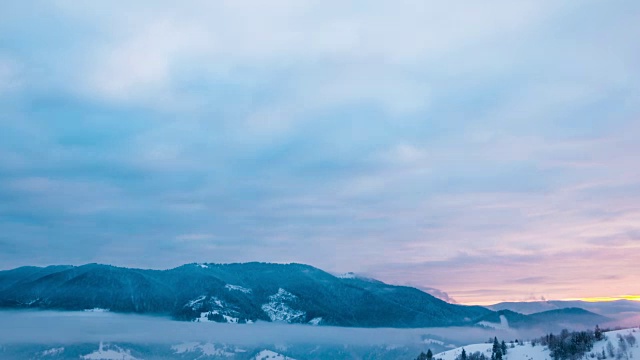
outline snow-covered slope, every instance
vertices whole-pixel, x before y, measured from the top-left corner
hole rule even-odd
[[[295,360],[295,359],[275,352],[270,350],[262,350],[251,360]]]
[[[603,353],[603,349],[607,359],[640,359],[640,347],[637,341],[632,345],[625,341],[626,350],[621,350],[619,335],[623,337],[632,335],[640,340],[640,329],[636,328],[605,332],[605,339],[595,343],[593,348],[589,353],[585,354],[585,359],[598,359]],[[551,355],[547,347],[538,344],[533,347],[530,342],[526,342],[521,346],[509,347],[504,360],[548,360],[552,359]],[[492,343],[482,343],[480,344],[473,344],[446,351],[435,355],[433,359],[450,360],[455,360],[461,353],[463,348],[467,354],[478,352],[485,354],[488,359],[491,359]],[[614,356],[610,356],[609,350],[607,349],[609,341],[612,344]],[[619,350],[621,355],[617,358]]]
[[[177,354],[187,354],[196,356],[199,358],[210,356],[215,357],[221,357],[234,358],[239,354],[246,353],[246,350],[233,346],[219,345],[207,342],[206,343],[194,342],[188,342],[174,345],[170,348]]]
[[[606,339],[602,341],[597,342],[591,352],[596,355],[604,352],[607,358],[613,358],[608,352],[607,347],[610,342],[615,351],[616,358],[625,359],[636,359],[640,358],[640,346],[637,341],[640,341],[640,328],[634,328],[632,329],[619,330],[605,333]],[[634,345],[627,344],[622,346],[627,348],[621,352],[620,338],[618,335],[625,337],[631,335],[636,339]]]
[[[517,346],[513,348],[509,348],[507,354],[503,359],[506,360],[550,360],[549,352],[546,348],[540,345],[533,347],[528,342],[523,346]],[[435,355],[434,359],[451,360],[455,360],[461,353],[463,348],[467,354],[478,352],[483,353],[489,360],[491,357],[492,347],[492,343],[484,343],[480,344],[473,344],[447,351]]]
[[[284,289],[280,288],[276,294],[269,296],[269,302],[262,305],[262,309],[269,317],[274,322],[286,322],[288,323],[299,322],[305,318],[306,314],[304,311],[294,309],[289,305],[296,301],[297,297]]]
[[[248,294],[252,292],[252,290],[238,285],[226,284],[225,287],[227,290],[232,291],[239,291],[243,293]]]
[[[104,346],[100,342],[99,349],[87,355],[81,356],[81,359],[90,360],[136,360],[138,359],[131,355],[130,351],[121,348],[117,346],[110,347]]]
[[[65,348],[63,347],[56,347],[58,348],[53,348],[46,350],[42,351],[39,355],[43,357],[52,356],[50,357],[59,356],[64,352]]]

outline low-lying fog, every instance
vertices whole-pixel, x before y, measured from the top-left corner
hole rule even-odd
[[[411,345],[424,344],[426,339],[445,340],[444,345],[458,345],[485,341],[494,336],[504,340],[527,339],[543,335],[544,331],[539,329],[519,330],[498,330],[459,327],[408,329],[376,328],[353,328],[265,323],[242,324],[196,323],[174,321],[168,318],[147,316],[89,312],[17,311],[0,311],[0,338],[3,343],[49,343],[108,342],[132,342],[139,343],[172,344],[188,341],[209,341],[239,345],[254,345],[268,343],[307,344],[337,344],[363,346],[390,345]]]

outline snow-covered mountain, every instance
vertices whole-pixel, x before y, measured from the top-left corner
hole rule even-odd
[[[39,309],[111,311],[115,312],[171,315],[174,319],[204,322],[245,323],[259,321],[366,327],[415,327],[461,325],[469,325],[492,311],[482,307],[450,304],[415,288],[389,285],[376,280],[361,278],[352,274],[338,277],[308,265],[289,264],[246,263],[242,264],[190,264],[164,271],[123,268],[96,264],[80,266],[26,267],[0,272],[0,308],[35,308]]]

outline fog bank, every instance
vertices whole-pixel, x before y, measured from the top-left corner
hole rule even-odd
[[[455,345],[486,341],[490,337],[496,336],[506,340],[531,338],[542,335],[542,330],[495,330],[460,327],[408,329],[384,328],[353,328],[265,323],[243,324],[198,323],[174,321],[165,317],[86,312],[24,311],[0,311],[0,338],[3,343],[70,343],[103,341],[166,344],[188,341],[205,341],[241,345],[253,345],[278,343],[295,344],[336,344],[369,346],[382,345],[410,345],[425,344],[424,339],[434,339],[444,341],[444,345]]]

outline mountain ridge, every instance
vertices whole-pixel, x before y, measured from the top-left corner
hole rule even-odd
[[[62,310],[108,309],[116,312],[169,315],[178,320],[233,322],[269,321],[367,327],[412,327],[468,325],[491,310],[478,306],[467,306],[450,304],[412,287],[389,285],[374,279],[361,279],[355,276],[341,278],[309,265],[296,263],[280,264],[251,262],[227,264],[192,263],[165,270],[126,268],[94,263],[78,266],[23,267],[0,272],[0,308],[28,308]]]
[[[623,299],[618,300],[597,302],[590,302],[578,300],[550,300],[527,302],[504,302],[486,306],[488,308],[494,311],[509,310],[528,315],[541,312],[566,309],[571,308],[578,308],[619,321],[625,321],[631,317],[637,317],[640,313],[640,302]]]
[[[508,309],[499,310],[493,313],[489,313],[477,321],[477,325],[487,328],[505,329],[508,328],[525,328],[542,327],[546,328],[557,327],[567,327],[571,328],[577,325],[589,325],[606,324],[613,319],[576,307],[572,308],[554,309],[525,315]]]
[[[471,326],[494,327],[501,325],[503,315],[510,326],[516,327],[545,324],[549,315],[555,320],[580,323],[604,322],[607,318],[589,312],[561,311],[551,315],[498,311],[479,306],[451,304],[415,287],[386,284],[381,281],[353,274],[335,275],[309,265],[297,263],[279,264],[259,262],[221,264],[211,263],[192,263],[165,270],[129,268],[93,263],[78,266],[66,265],[55,265],[44,267],[27,266],[0,272],[0,309],[41,309],[78,311],[91,310],[170,316],[175,319],[185,321],[243,323],[261,321],[356,327],[389,327],[406,328],[448,326]]]

